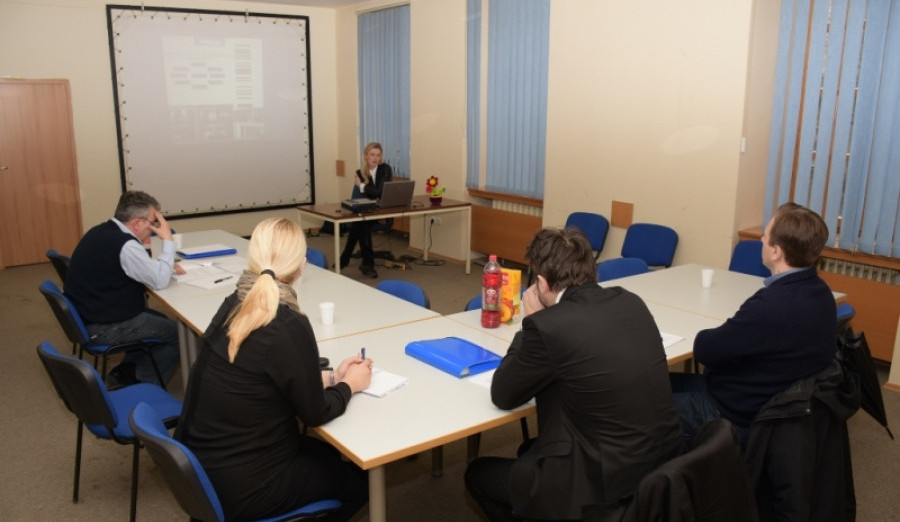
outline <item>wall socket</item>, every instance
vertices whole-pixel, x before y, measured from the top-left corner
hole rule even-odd
[[[438,226],[442,225],[442,219],[439,217],[432,217],[431,219],[431,223]]]

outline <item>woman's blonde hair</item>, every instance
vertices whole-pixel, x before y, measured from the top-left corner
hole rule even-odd
[[[241,345],[253,331],[266,325],[275,318],[279,304],[284,293],[277,282],[290,286],[297,278],[305,262],[307,248],[304,233],[297,222],[281,218],[270,218],[259,223],[252,233],[248,251],[248,272],[258,276],[242,301],[233,311],[228,331],[229,343],[228,350],[229,360],[233,362]],[[268,273],[262,274],[263,270],[272,270],[274,276]]]
[[[369,169],[366,159],[367,153],[373,149],[377,149],[382,152],[382,158],[379,165],[384,163],[384,152],[382,147],[380,143],[376,142],[369,142],[365,147],[362,154],[361,159],[360,173],[364,176],[367,184],[370,180]]]

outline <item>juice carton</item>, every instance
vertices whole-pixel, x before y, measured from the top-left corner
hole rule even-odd
[[[511,324],[516,316],[521,312],[521,269],[502,268],[501,301],[501,306],[500,323]]]

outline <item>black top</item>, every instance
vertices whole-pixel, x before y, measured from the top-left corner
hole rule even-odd
[[[351,397],[350,387],[343,382],[323,390],[318,350],[313,331],[307,317],[281,305],[272,323],[251,333],[241,346],[233,364],[228,361],[226,317],[237,303],[237,297],[234,293],[225,300],[204,335],[203,347],[192,370],[181,416],[175,436],[193,450],[208,474],[222,503],[227,518],[232,520],[237,514],[266,513],[283,500],[280,493],[301,490],[305,484],[293,483],[301,475],[291,468],[304,446],[297,419],[309,426],[316,426],[342,415]]]
[[[121,264],[120,255],[123,246],[129,241],[138,241],[133,235],[123,232],[114,221],[109,220],[90,229],[79,242],[71,257],[64,288],[66,296],[71,300],[82,319],[86,323],[116,323],[130,319],[146,309],[145,285],[127,276]]]
[[[666,356],[659,331],[650,312],[639,297],[619,287],[602,288],[592,283],[566,289],[559,303],[526,317],[494,376],[491,389],[492,401],[500,408],[515,408],[535,396],[539,430],[537,441],[515,463],[509,477],[510,499],[515,512],[524,517],[542,519],[580,519],[582,506],[614,502],[632,493],[644,475],[681,451],[683,435],[672,399]]]

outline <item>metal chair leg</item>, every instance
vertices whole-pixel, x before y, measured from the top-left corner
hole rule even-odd
[[[139,455],[140,447],[140,443],[136,440],[133,445],[133,457],[132,474],[131,493],[130,516],[130,522],[135,522],[136,518],[136,507],[138,488]]]
[[[83,434],[83,424],[80,420],[77,424],[76,452],[75,459],[74,474],[73,497],[73,503],[77,503],[78,499],[79,491],[81,457]]]

